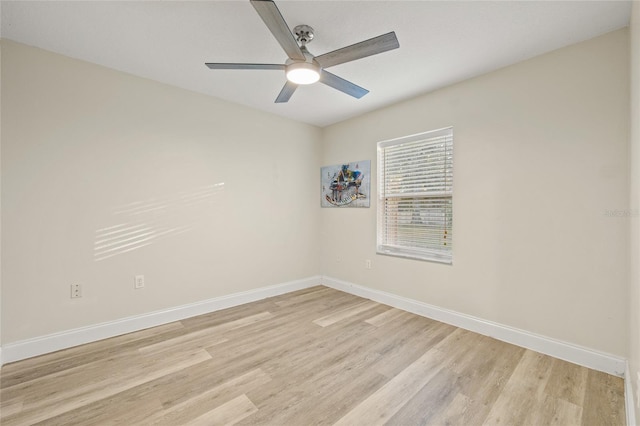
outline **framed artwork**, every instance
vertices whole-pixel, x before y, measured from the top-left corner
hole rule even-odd
[[[321,167],[321,207],[325,207],[329,208],[336,207],[370,207],[370,199],[371,165],[370,160],[353,162]]]

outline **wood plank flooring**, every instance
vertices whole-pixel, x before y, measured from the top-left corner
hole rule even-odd
[[[0,424],[5,425],[224,425],[515,425],[625,425],[623,379],[614,377],[335,290],[320,286],[6,365],[0,372]]]

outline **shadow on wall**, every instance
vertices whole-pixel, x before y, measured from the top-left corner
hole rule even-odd
[[[133,202],[113,209],[113,215],[119,223],[96,230],[94,249],[94,261],[100,261],[150,245],[159,240],[179,235],[190,231],[197,227],[198,223],[210,217],[210,210],[216,203],[224,191],[224,181],[168,196]]]

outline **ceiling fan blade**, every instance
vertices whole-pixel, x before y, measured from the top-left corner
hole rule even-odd
[[[325,68],[377,54],[390,50],[398,48],[399,44],[394,31],[386,34],[376,37],[315,57],[315,60],[320,64],[322,68]]]
[[[297,84],[287,81],[277,98],[276,97],[275,103],[284,103],[288,102],[288,101],[297,88]]]
[[[306,60],[306,59],[296,40],[274,2],[270,0],[251,0],[251,3],[266,25],[288,56],[290,58],[294,60]]]
[[[369,91],[359,86],[333,74],[323,69],[319,81],[342,92],[359,99],[368,93]]]
[[[284,70],[286,65],[278,64],[261,64],[239,63],[205,63],[205,65],[211,69],[223,69],[244,70],[242,69],[251,70]]]

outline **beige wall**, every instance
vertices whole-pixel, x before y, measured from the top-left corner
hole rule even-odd
[[[323,210],[321,216],[323,233],[322,272],[326,275],[620,356],[627,355],[628,218],[608,217],[605,211],[624,210],[628,204],[627,156],[629,116],[628,30],[624,29],[574,45],[324,129],[323,165],[371,158],[375,176],[376,142],[452,125],[454,129],[454,199],[453,266],[375,255],[376,199],[370,209]],[[373,270],[364,269],[364,259],[373,259]],[[343,261],[338,263],[336,253],[342,253]],[[374,181],[371,193],[378,191]]]
[[[4,40],[2,54],[2,267],[2,344],[7,343],[315,275],[319,273],[319,210],[315,183],[307,177],[316,175],[319,165],[321,131],[317,128]],[[70,283],[82,283],[84,294],[81,299],[70,299]],[[134,274],[145,274],[146,288],[134,291]],[[113,233],[125,225],[138,233]]]
[[[636,415],[636,420],[640,422],[640,408],[637,404],[637,395],[640,394],[638,374],[640,374],[640,269],[639,263],[640,253],[640,120],[640,2],[634,2],[632,6],[632,13],[630,29],[631,77],[631,106],[630,165],[630,275],[629,310],[630,314],[629,349],[629,360],[632,385],[635,391]]]

